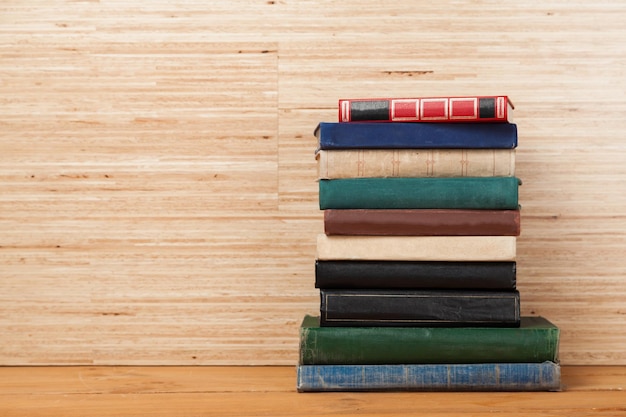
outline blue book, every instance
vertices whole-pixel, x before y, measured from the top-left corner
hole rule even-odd
[[[319,149],[404,149],[433,149],[437,148],[486,149],[511,149],[517,147],[517,129],[515,124],[509,123],[378,123],[374,122],[342,123],[335,123],[321,122],[313,132],[319,141]]]
[[[558,363],[546,361],[542,363],[491,363],[469,364],[411,364],[389,365],[297,365],[297,392],[354,391],[558,391],[560,387],[560,367]]]

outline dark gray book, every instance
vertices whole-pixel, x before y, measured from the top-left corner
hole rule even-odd
[[[358,290],[320,289],[320,322],[322,326],[442,326],[454,327],[467,326],[481,326],[520,327],[520,296],[518,291],[436,290]]]

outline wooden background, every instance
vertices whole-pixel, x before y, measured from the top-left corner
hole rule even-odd
[[[318,293],[312,285],[316,235],[323,227],[318,207],[313,129],[319,121],[335,121],[337,100],[345,97],[507,94],[514,100],[519,133],[518,174],[521,179],[522,235],[518,241],[518,278],[523,314],[545,315],[562,328],[561,358],[564,364],[626,364],[626,139],[626,1],[361,1],[357,2],[277,0],[83,1],[19,0],[0,3],[0,365],[77,364],[296,364],[298,326],[304,314],[318,310]]]

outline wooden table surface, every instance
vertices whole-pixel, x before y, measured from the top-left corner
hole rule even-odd
[[[295,367],[15,367],[0,368],[0,416],[65,416],[165,416],[169,417],[216,416],[404,416],[408,415],[433,416],[560,416],[577,417],[626,415],[626,367],[575,366],[562,368],[563,391],[530,393],[296,393],[295,388]]]

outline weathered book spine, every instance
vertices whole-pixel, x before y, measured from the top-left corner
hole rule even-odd
[[[516,237],[512,236],[354,236],[318,234],[316,260],[376,260],[385,261],[389,260],[402,261],[516,261]]]
[[[520,323],[520,296],[518,291],[439,290],[335,289],[320,289],[320,326],[397,326],[448,327],[475,326],[518,327]]]
[[[357,123],[337,123],[321,122],[314,131],[319,143],[319,149],[448,149],[511,149],[517,147],[517,128],[515,124],[509,123],[372,123],[365,122]]]
[[[377,288],[400,289],[470,289],[511,290],[516,288],[516,262],[465,262],[399,261],[349,261],[345,260],[333,261],[315,260],[315,287],[330,289],[372,289]]]
[[[515,176],[515,149],[359,149],[357,150],[319,150],[316,155],[318,170],[318,178],[323,179],[353,178],[364,177],[426,177]]]
[[[435,97],[413,98],[339,99],[339,122],[371,121],[388,122],[503,122],[512,120],[513,105],[506,96],[479,96],[475,97]]]
[[[560,364],[552,362],[541,363],[495,363],[473,364],[430,364],[368,365],[297,365],[297,388],[298,392],[357,391],[556,391],[560,390]]]
[[[494,363],[515,363],[519,362],[538,363],[546,361],[558,361],[559,329],[545,318],[539,317],[522,317],[520,327],[516,328],[504,327],[365,327],[321,327],[317,316],[305,316],[300,329],[300,364],[335,364],[340,365],[405,364]]]
[[[515,177],[474,177],[452,178],[352,178],[329,180],[319,180],[319,209],[472,209],[515,210],[519,209],[518,198],[519,179]]]
[[[467,236],[518,236],[520,232],[520,210],[473,210],[451,209],[325,209],[324,214],[324,230],[327,235],[367,235],[390,236],[394,235]]]

